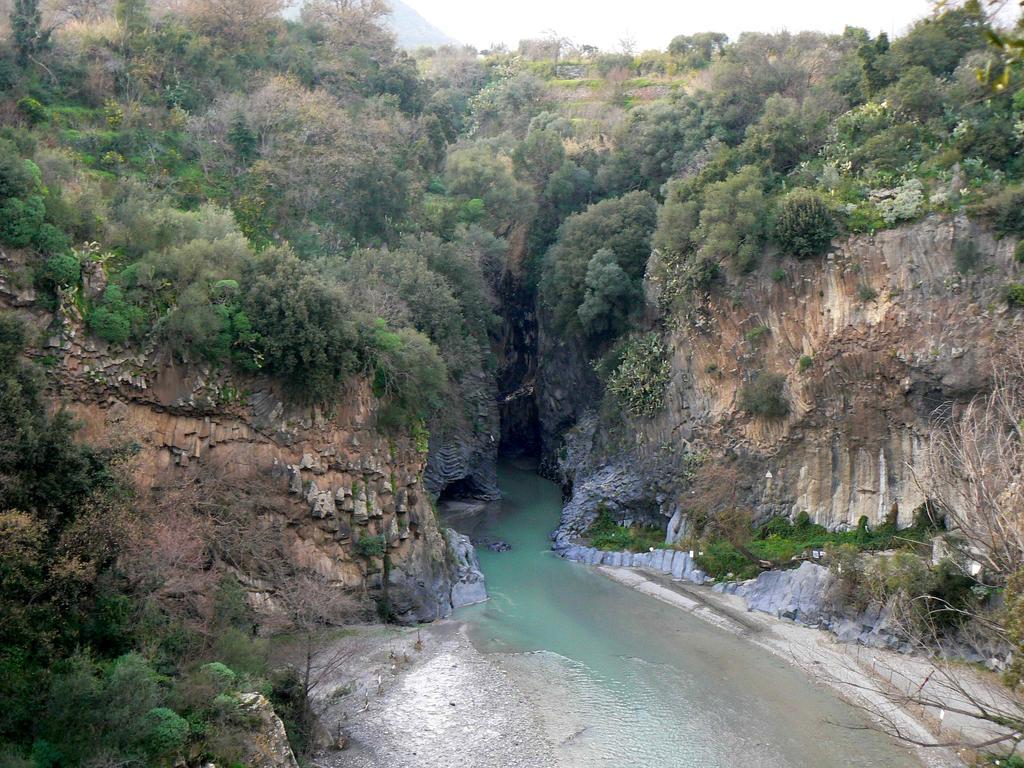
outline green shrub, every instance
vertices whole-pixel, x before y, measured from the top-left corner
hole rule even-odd
[[[81,277],[81,264],[77,256],[70,252],[64,252],[50,257],[45,263],[39,277],[41,282],[46,286],[52,288],[64,286],[77,286]]]
[[[1004,295],[1008,305],[1012,307],[1024,307],[1024,284],[1020,283],[1011,283],[1004,286]]]
[[[753,269],[761,252],[765,232],[767,205],[763,191],[764,179],[757,167],[747,166],[736,173],[719,182],[709,185],[704,194],[703,206],[700,212],[700,233],[704,238],[699,250],[702,257],[718,261],[728,258],[739,272],[748,272]]]
[[[71,243],[70,239],[66,234],[56,227],[48,223],[43,223],[40,227],[33,240],[33,244],[36,249],[42,253],[50,255],[57,254],[66,254],[71,248]]]
[[[458,220],[467,224],[478,223],[484,218],[486,210],[486,205],[483,199],[476,198],[465,201],[458,212]]]
[[[216,661],[202,665],[200,671],[204,677],[215,685],[220,692],[226,691],[234,686],[237,680],[237,674],[222,662]]]
[[[100,305],[88,314],[87,322],[92,332],[102,339],[113,344],[124,344],[131,336],[131,323],[129,317],[125,314]]]
[[[632,337],[613,351],[613,357],[617,354],[617,362],[607,380],[607,388],[621,406],[635,416],[651,418],[661,407],[664,399],[664,393],[671,376],[671,365],[667,358],[660,334],[651,333],[636,337]]]
[[[382,556],[385,551],[385,537],[382,535],[366,536],[361,538],[355,543],[354,550],[357,555],[368,558]]]
[[[1006,187],[996,194],[988,197],[982,202],[971,209],[973,214],[989,220],[995,229],[997,234],[1002,237],[1013,235],[1024,236],[1024,186]]]
[[[976,243],[972,240],[957,240],[954,249],[954,261],[957,271],[962,274],[967,274],[974,271],[977,266],[979,258],[979,253]]]
[[[799,358],[797,368],[798,366],[798,372],[803,373],[812,367],[814,362],[813,357],[806,355],[804,355]]]
[[[447,369],[434,344],[423,334],[412,328],[389,329],[384,321],[378,317],[371,326],[360,328],[359,335],[362,355],[368,368],[373,372],[374,393],[387,401],[391,413],[382,416],[391,415],[390,426],[401,428],[432,415],[440,408],[447,379]]]
[[[780,267],[777,267],[772,270],[771,275],[771,279],[775,282],[781,282],[786,278],[787,274],[785,270]]]
[[[866,284],[862,284],[858,287],[857,294],[860,301],[865,303],[873,301],[878,297],[878,291]]]
[[[106,288],[100,304],[91,310],[86,318],[90,330],[100,338],[114,344],[123,344],[133,335],[136,329],[144,321],[144,313],[141,309],[130,304],[125,299],[122,289],[116,285],[111,285]]]
[[[298,397],[310,402],[328,402],[337,398],[351,375],[360,369],[358,328],[348,295],[337,283],[327,280],[313,267],[286,251],[269,253],[264,259],[259,272],[250,278],[250,287],[246,294],[244,308],[253,328],[260,338],[259,348],[266,371],[281,377]]]
[[[1017,244],[1015,251],[1015,258],[1018,263],[1024,263],[1024,237]]]
[[[181,751],[187,742],[190,730],[188,722],[182,717],[172,710],[164,707],[152,708],[147,714],[146,718],[149,731],[145,744],[148,753],[155,757],[172,756]]]
[[[23,159],[16,145],[12,142],[0,138],[0,201],[10,198],[25,197],[35,190],[36,179],[32,171],[32,166]]]
[[[751,329],[745,333],[745,338],[749,344],[757,344],[766,337],[770,333],[770,329],[764,325],[760,325]]]
[[[789,405],[784,395],[785,377],[781,375],[761,372],[743,385],[739,393],[739,405],[741,409],[749,414],[769,418],[780,418],[786,416],[789,412]]]
[[[635,526],[627,527],[619,525],[603,503],[598,504],[598,515],[585,534],[592,547],[607,551],[626,551],[637,552],[648,551],[651,547],[664,547],[665,533],[660,528],[651,526]]]
[[[22,248],[30,246],[37,237],[44,222],[45,206],[42,197],[35,195],[31,195],[24,199],[10,198],[0,206],[0,241],[13,247]]]
[[[17,103],[18,110],[33,124],[41,123],[47,119],[47,112],[45,107],[38,100],[27,96],[20,99]]]
[[[786,197],[775,225],[774,236],[783,252],[801,258],[809,258],[823,254],[829,249],[831,242],[837,231],[833,217],[821,196],[808,190],[795,190]]]
[[[32,744],[31,753],[31,761],[30,765],[36,768],[59,768],[62,764],[64,757],[62,753],[55,745],[44,739],[38,739]]]
[[[735,546],[723,539],[716,539],[702,543],[695,560],[699,568],[716,580],[728,578],[730,573],[732,579],[743,580],[756,577],[760,570],[757,564],[752,562],[737,550]]]
[[[19,750],[13,746],[0,743],[0,767],[5,768],[38,768],[38,763],[23,756]]]

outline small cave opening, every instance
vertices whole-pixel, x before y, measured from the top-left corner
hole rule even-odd
[[[438,503],[451,502],[479,501],[490,498],[490,494],[471,475],[448,483],[441,491],[438,497]]]

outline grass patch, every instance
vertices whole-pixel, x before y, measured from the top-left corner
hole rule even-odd
[[[625,551],[635,552],[648,551],[651,547],[660,548],[665,547],[665,534],[659,527],[637,526],[625,527],[618,524],[607,509],[601,504],[598,516],[586,533],[591,545],[597,549],[609,551]]]
[[[776,518],[754,530],[753,538],[743,546],[755,558],[782,564],[816,550],[851,545],[859,551],[879,551],[902,548],[925,542],[935,529],[922,514],[910,528],[897,529],[895,522],[888,522],[872,530],[868,526],[867,518],[862,517],[856,529],[842,532],[829,532],[825,527],[812,523],[803,512],[793,524],[787,518]],[[696,559],[699,567],[715,579],[726,578],[730,572],[734,579],[754,578],[762,569],[744,556],[737,547],[722,538],[704,542]]]
[[[770,333],[770,329],[764,325],[759,325],[746,332],[745,337],[748,343],[755,345],[765,338]]]

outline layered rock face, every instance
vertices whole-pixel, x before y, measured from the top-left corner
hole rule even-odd
[[[115,352],[85,336],[72,306],[53,316],[39,312],[23,314],[43,332],[51,332],[48,360],[53,394],[70,409],[82,426],[81,438],[97,445],[136,443],[135,481],[142,494],[181,484],[189,471],[229,489],[256,483],[276,500],[268,507],[283,538],[277,546],[292,566],[317,572],[342,589],[373,593],[382,587],[383,557],[357,542],[370,536],[385,546],[390,563],[389,596],[398,615],[407,621],[428,620],[448,615],[454,607],[486,597],[472,546],[465,542],[452,552],[444,531],[440,531],[424,474],[431,460],[408,437],[387,435],[375,426],[379,405],[366,382],[355,383],[331,411],[289,404],[270,379],[240,376],[202,366],[184,366],[151,353]],[[244,580],[258,605],[272,605],[275,585]],[[14,294],[0,291],[0,305],[17,306]]]
[[[1012,240],[997,241],[989,232],[964,218],[931,220],[840,242],[826,258],[803,261],[765,259],[759,273],[732,281],[668,320],[672,376],[663,410],[653,419],[628,419],[616,428],[595,416],[587,372],[569,343],[561,342],[564,353],[542,358],[540,402],[547,454],[556,462],[573,494],[562,523],[565,535],[583,531],[602,502],[621,519],[672,520],[676,537],[684,525],[688,482],[699,455],[707,463],[738,457],[743,468],[734,495],[761,519],[806,511],[815,522],[834,528],[855,525],[862,515],[874,526],[895,511],[901,525],[907,525],[937,479],[927,477],[927,434],[938,407],[964,401],[987,387],[1002,334],[1015,332],[1021,321],[1002,297],[1003,285],[1021,278]],[[783,376],[789,415],[775,420],[743,412],[738,399],[743,385],[759,372]],[[576,424],[562,442],[556,436],[565,424]],[[658,286],[648,282],[649,293],[656,301]]]
[[[481,372],[469,375],[460,383],[457,399],[463,407],[460,414],[444,413],[431,426],[431,437],[424,477],[425,487],[435,498],[445,493],[454,497],[487,500],[499,499],[500,493],[497,484],[496,465],[500,432],[498,410],[494,395],[495,387],[493,376]]]

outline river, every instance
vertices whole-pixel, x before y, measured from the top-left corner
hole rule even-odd
[[[473,644],[507,670],[538,707],[561,766],[662,766],[666,768],[828,768],[832,766],[906,768],[921,764],[884,735],[864,729],[861,714],[810,680],[803,672],[736,636],[606,578],[587,567],[562,560],[550,551],[548,535],[557,524],[561,506],[560,488],[530,471],[504,464],[498,474],[504,497],[481,513],[448,521],[475,538],[500,538],[513,546],[511,551],[498,553],[479,548],[491,600],[458,611],[456,617],[468,623]]]

